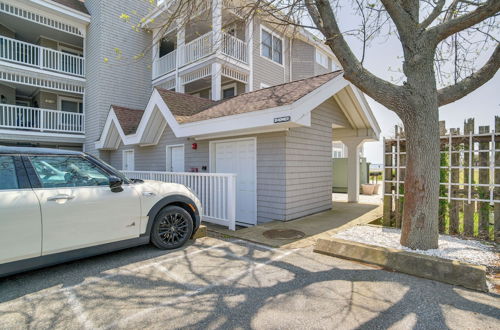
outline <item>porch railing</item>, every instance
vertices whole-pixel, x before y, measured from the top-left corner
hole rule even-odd
[[[48,48],[1,36],[0,37],[0,59],[35,67],[42,69],[64,73],[82,77],[85,75],[85,62],[83,57],[77,56]]]
[[[180,62],[181,60],[180,66],[185,65],[191,63],[208,55],[213,52],[213,32],[209,32],[187,43],[183,46],[178,49],[181,51]]]
[[[155,78],[173,71],[176,69],[176,61],[177,51],[175,50],[163,56],[157,60],[153,63],[153,78]]]
[[[0,104],[0,128],[33,130],[43,132],[77,133],[78,134],[84,133],[84,114],[68,112],[57,110],[52,110],[28,107],[14,105]]]
[[[126,177],[147,180],[154,180],[166,182],[183,184],[188,187],[195,193],[202,203],[202,220],[204,221],[226,226],[231,230],[235,230],[236,200],[236,174],[212,173],[186,173],[170,172],[148,171],[121,171]]]
[[[248,60],[247,55],[247,44],[243,41],[231,35],[226,33],[222,33],[222,53],[237,60],[247,63]]]

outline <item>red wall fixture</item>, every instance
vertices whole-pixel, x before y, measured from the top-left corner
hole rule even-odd
[[[197,150],[197,143],[192,143],[192,148],[193,150]]]

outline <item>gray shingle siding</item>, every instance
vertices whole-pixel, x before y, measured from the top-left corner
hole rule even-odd
[[[141,53],[150,47],[152,42],[151,35],[144,31],[138,32],[132,30],[131,23],[124,22],[118,18],[124,11],[128,12],[137,11],[139,17],[146,15],[150,6],[148,2],[132,0],[86,0],[85,4],[91,15],[91,22],[87,30],[86,47],[86,72],[87,82],[85,100],[86,122],[86,137],[85,150],[93,154],[97,154],[94,144],[99,138],[111,104],[115,104],[132,108],[144,108],[147,103],[151,93],[151,57],[147,54],[141,60],[135,61],[131,58]],[[116,59],[115,47],[121,49],[123,57],[120,61]],[[105,63],[103,58],[108,58],[109,62]]]
[[[311,45],[300,40],[294,39],[292,42],[292,80],[297,80],[306,78],[310,77],[314,75],[314,68],[315,62],[314,58],[315,54],[314,46]]]
[[[286,213],[285,220],[291,220],[305,215],[319,212],[330,209],[332,205],[331,191],[332,187],[332,169],[331,165],[332,153],[332,125],[335,120],[337,111],[332,111],[330,106],[334,101],[329,101],[315,108],[311,114],[311,127],[292,128],[288,131],[286,137]]]
[[[288,77],[287,69],[289,64],[288,39],[282,37],[283,41],[283,59],[284,65],[281,65],[261,56],[261,50],[260,46],[261,38],[261,25],[258,20],[254,20],[253,43],[253,89],[260,89],[261,82],[271,86],[281,84],[287,81]]]

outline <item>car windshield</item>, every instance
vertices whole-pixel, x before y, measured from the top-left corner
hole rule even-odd
[[[124,181],[126,183],[132,182],[132,180],[124,175],[123,173],[116,169],[112,166],[103,160],[87,154],[87,157],[91,158],[95,161],[97,162],[109,172],[113,175],[114,175],[118,177]]]

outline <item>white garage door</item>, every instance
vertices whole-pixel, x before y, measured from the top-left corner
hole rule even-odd
[[[254,225],[257,223],[256,210],[256,143],[255,139],[246,139],[242,140],[235,140],[231,141],[215,142],[215,172],[220,173],[237,173],[236,194],[236,221],[241,223]]]

